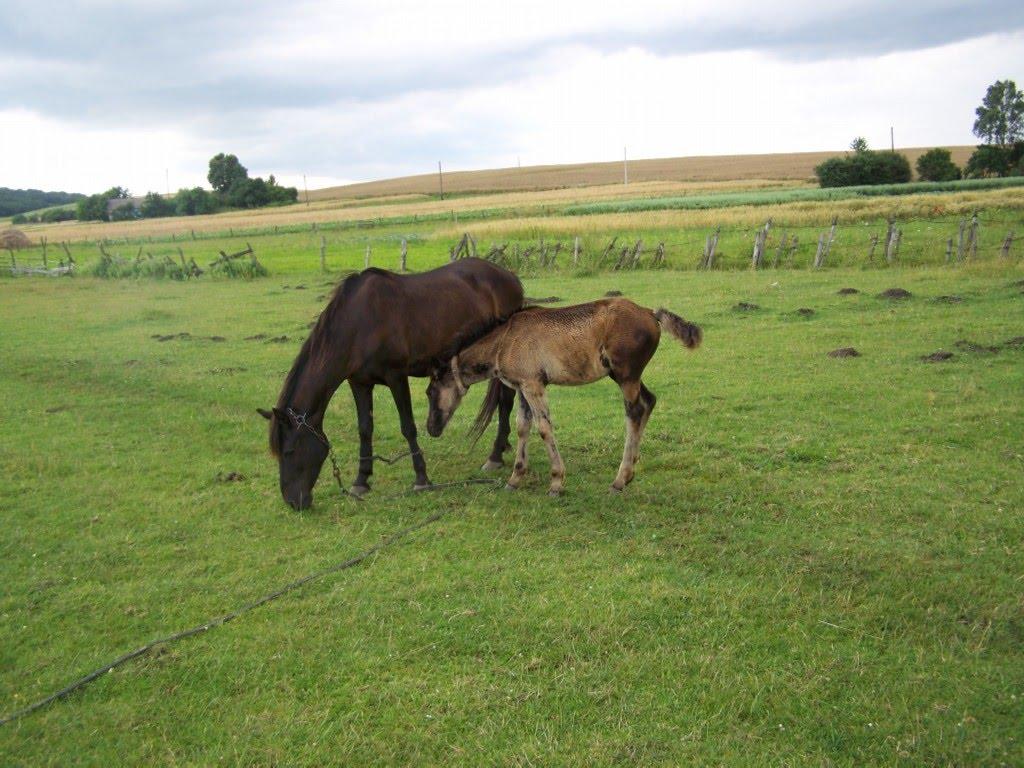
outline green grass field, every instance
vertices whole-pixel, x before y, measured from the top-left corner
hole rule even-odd
[[[314,272],[315,248],[292,252],[260,255],[275,274],[253,282],[0,279],[0,503],[6,524],[0,557],[0,712],[9,713],[145,641],[228,611],[286,582],[365,550],[385,535],[443,508],[447,516],[354,569],[323,579],[212,631],[125,665],[66,700],[0,729],[0,765],[335,765],[393,764],[538,765],[1019,765],[1024,763],[1024,550],[1024,398],[1024,268],[995,261],[952,267],[696,273],[680,271],[528,276],[526,294],[582,302],[616,288],[646,306],[667,306],[704,326],[705,347],[688,354],[666,337],[644,380],[660,398],[642,446],[637,478],[621,497],[608,494],[622,448],[623,413],[614,383],[551,391],[552,415],[568,474],[564,498],[546,497],[547,457],[534,434],[529,483],[517,494],[477,487],[400,496],[413,482],[408,463],[377,467],[373,493],[361,504],[341,497],[325,471],[312,512],[297,514],[282,504],[258,406],[270,405],[331,280]],[[488,448],[462,438],[483,392],[476,386],[442,439],[421,438],[435,483],[476,476]],[[333,401],[326,423],[349,481],[355,470],[354,412],[345,388]],[[376,450],[389,456],[404,449],[389,392],[376,391]],[[425,382],[413,381],[417,420],[426,418]],[[914,294],[902,302],[875,297],[896,285]],[[956,353],[950,361],[926,364],[920,358],[941,349]],[[855,346],[862,357],[835,360],[828,351]],[[161,343],[153,335],[191,334]],[[740,300],[761,308],[736,312]]]

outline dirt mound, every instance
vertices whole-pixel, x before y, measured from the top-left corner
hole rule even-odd
[[[901,288],[890,288],[877,295],[880,298],[897,300],[910,298],[913,295],[908,291]]]
[[[921,359],[924,362],[941,362],[953,359],[956,356],[951,352],[940,350],[928,355],[922,356]]]
[[[940,303],[947,303],[951,304],[960,303],[963,301],[963,297],[956,295],[944,295],[935,297],[934,301]]]
[[[553,296],[539,298],[527,297],[524,298],[524,302],[528,304],[542,304],[557,303],[562,301],[560,297]]]
[[[32,241],[22,231],[12,228],[0,231],[0,248],[14,250],[32,247]]]
[[[742,312],[759,310],[760,306],[756,304],[742,301],[733,306],[733,310]]]
[[[839,358],[847,358],[860,357],[862,354],[852,347],[837,348],[828,353],[828,357]]]
[[[797,314],[803,317],[810,317],[816,314],[815,310],[808,308],[800,308],[796,310]]]
[[[621,291],[615,290],[610,290],[603,295],[606,297],[618,297],[623,295]]]
[[[961,339],[955,342],[954,346],[964,352],[988,354],[995,354],[1000,350],[1000,346],[989,346],[976,343],[966,339]]]
[[[1018,336],[1010,339],[1004,342],[1002,346],[1006,348],[1020,349],[1024,349],[1024,336]]]
[[[859,294],[860,292],[858,289],[850,287],[845,287],[837,290],[837,295],[848,295]]]

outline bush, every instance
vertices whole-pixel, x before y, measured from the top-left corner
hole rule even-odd
[[[891,152],[880,152],[865,150],[848,156],[830,158],[815,168],[815,173],[821,187],[834,187],[902,183],[910,182],[911,170],[909,162],[904,155]]]
[[[143,218],[152,218],[169,217],[175,215],[175,202],[173,198],[166,198],[155,192],[148,192],[140,206],[140,212]]]
[[[37,220],[46,223],[52,223],[76,219],[75,211],[68,208],[55,208],[43,211],[38,215]]]
[[[921,180],[928,181],[946,181],[957,180],[962,176],[960,170],[952,161],[950,151],[942,148],[934,148],[923,154],[916,160],[916,170]]]
[[[990,144],[979,145],[976,150],[969,159],[964,172],[967,178],[985,178],[995,176],[999,177],[1024,175],[1024,142],[1018,141],[1011,145],[1005,146]]]
[[[175,198],[175,207],[176,215],[185,216],[207,214],[215,212],[217,208],[217,202],[215,196],[198,186],[192,189],[180,189]]]
[[[18,214],[13,216],[11,220],[11,224],[16,225],[23,224],[27,222],[28,220],[24,214]]]

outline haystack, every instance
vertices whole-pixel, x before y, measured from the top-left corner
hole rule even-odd
[[[0,232],[0,248],[5,249],[20,249],[32,247],[32,241],[21,231],[13,228],[9,228]]]

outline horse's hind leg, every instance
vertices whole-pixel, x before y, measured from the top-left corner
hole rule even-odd
[[[519,407],[517,413],[517,436],[516,457],[513,472],[507,483],[506,488],[513,490],[517,490],[527,470],[527,444],[532,422],[532,411],[521,390],[519,396]]]
[[[414,485],[414,490],[422,490],[429,488],[431,484],[427,476],[425,460],[417,442],[417,432],[412,407],[408,379],[405,375],[397,375],[388,379],[388,384],[393,396],[399,415],[402,434],[407,441],[416,478]]]
[[[503,385],[500,391],[498,409],[498,431],[489,458],[482,468],[486,471],[496,470],[504,465],[503,453],[511,447],[508,439],[511,432],[510,418],[515,402],[515,390]]]
[[[351,488],[351,492],[361,496],[370,490],[369,479],[373,472],[373,450],[372,446],[373,426],[373,385],[361,385],[350,381],[350,385],[357,410],[358,429],[360,441],[359,456],[359,470]]]
[[[626,433],[623,455],[617,475],[612,485],[613,490],[620,491],[633,479],[635,466],[639,453],[639,445],[648,420],[656,403],[656,397],[638,380],[619,383],[624,396]]]
[[[540,385],[524,386],[522,391],[525,395],[536,420],[539,433],[549,453],[551,481],[549,489],[549,495],[556,496],[561,494],[564,488],[565,469],[564,464],[556,445],[552,425],[550,420],[548,404],[545,389]]]

